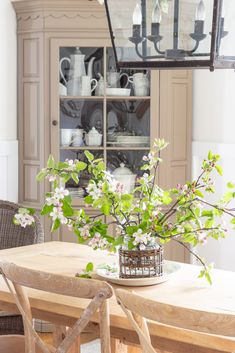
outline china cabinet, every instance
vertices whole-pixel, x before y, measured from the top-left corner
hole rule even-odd
[[[19,202],[24,205],[39,208],[43,201],[44,194],[48,189],[47,183],[36,183],[35,178],[39,170],[45,166],[48,156],[51,152],[57,160],[74,159],[85,159],[84,150],[89,150],[97,157],[103,157],[110,173],[123,167],[130,172],[130,178],[138,180],[138,170],[144,154],[148,153],[151,144],[156,137],[164,137],[171,144],[163,155],[164,161],[159,172],[158,181],[164,188],[183,182],[190,177],[191,147],[191,98],[192,80],[190,71],[141,71],[125,70],[117,72],[109,36],[104,8],[96,1],[80,0],[19,0],[13,2],[17,17],[18,47],[18,134],[20,150],[19,155]],[[83,201],[89,176],[85,172],[80,175],[79,187],[71,179],[66,186],[70,189],[75,204],[78,208],[84,205]],[[166,252],[168,257],[180,260],[186,260],[184,252],[171,246]],[[64,229],[52,238],[67,241],[76,241],[74,235],[70,234]],[[49,224],[45,222],[46,233],[50,241]],[[96,209],[87,211],[96,214]]]

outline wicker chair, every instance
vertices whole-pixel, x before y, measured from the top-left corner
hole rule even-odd
[[[0,250],[4,249],[23,246],[44,242],[44,236],[40,222],[38,218],[34,215],[35,221],[35,227],[29,227],[23,228],[19,226],[14,225],[13,221],[13,217],[16,212],[20,206],[17,204],[6,201],[0,200]],[[4,312],[0,312],[0,335],[15,334],[24,334],[22,318],[21,315],[14,315],[10,313]]]

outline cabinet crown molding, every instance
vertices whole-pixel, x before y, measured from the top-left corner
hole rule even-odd
[[[16,13],[18,26],[18,32],[37,31],[50,31],[52,30],[59,31],[60,29],[73,31],[73,32],[85,30],[90,31],[104,31],[108,33],[108,29],[106,15],[104,7],[99,4],[97,0],[18,0],[13,0],[12,3]]]
[[[42,11],[65,12],[76,11],[83,12],[93,12],[101,16],[105,16],[105,11],[104,7],[99,4],[97,0],[12,0],[12,4],[17,14],[32,11],[32,12],[37,11]]]

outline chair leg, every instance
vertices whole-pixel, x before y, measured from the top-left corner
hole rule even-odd
[[[105,300],[101,307],[99,312],[100,314],[100,334],[101,348],[101,352],[104,353],[111,353],[111,349],[110,330],[109,311],[109,307],[108,302],[109,301]]]

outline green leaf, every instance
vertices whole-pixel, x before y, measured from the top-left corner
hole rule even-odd
[[[231,189],[235,188],[235,184],[232,182],[228,182],[227,185],[227,187]]]
[[[210,275],[209,272],[205,272],[205,277],[209,284],[212,285],[212,280]]]
[[[41,215],[45,215],[50,213],[51,212],[52,212],[54,206],[53,205],[49,205],[45,204],[42,209],[41,211]]]
[[[165,191],[162,198],[162,202],[166,205],[170,204],[172,202],[172,198],[170,197],[168,192]]]
[[[41,171],[37,174],[36,179],[38,182],[42,181],[46,176],[47,174],[46,170],[43,170]]]
[[[77,185],[79,181],[78,175],[75,173],[71,173],[71,176],[73,180]]]
[[[63,202],[63,206],[62,207],[63,213],[65,217],[69,217],[73,216],[74,211],[69,202],[67,202],[64,198]]]
[[[200,198],[204,198],[204,196],[202,192],[198,190],[195,190],[195,195],[199,196]]]
[[[84,153],[89,162],[93,161],[94,159],[94,155],[87,150],[85,150]]]
[[[115,246],[122,245],[124,240],[123,237],[124,236],[120,236],[116,238],[115,239],[113,246],[114,245]]]
[[[85,271],[89,273],[90,272],[92,272],[94,268],[94,266],[92,262],[89,262],[86,266],[86,267]]]
[[[57,219],[53,222],[51,230],[53,232],[59,228],[61,224],[60,220],[58,219]]]
[[[141,166],[141,170],[145,170],[145,171],[150,169],[150,166],[148,164],[144,164],[146,165]]]
[[[205,223],[205,227],[208,228],[212,228],[214,224],[214,219],[208,219]]]
[[[84,273],[80,274],[79,273],[75,275],[75,277],[80,278],[91,279],[92,278],[88,273]]]
[[[215,167],[219,175],[222,176],[223,174],[223,170],[221,166],[216,165]]]
[[[52,155],[50,155],[47,162],[47,167],[50,168],[54,168],[55,164],[55,163],[54,159]]]
[[[93,199],[92,196],[89,195],[85,197],[84,200],[85,204],[88,204],[89,205],[93,203]]]
[[[28,211],[30,215],[34,215],[35,214],[35,210],[32,208],[28,208]]]
[[[213,154],[210,150],[208,153],[208,160],[212,160],[213,158]]]
[[[109,200],[106,199],[102,204],[101,209],[101,210],[103,213],[103,214],[107,216],[110,215],[111,202],[110,204]]]
[[[80,161],[76,163],[76,170],[78,171],[82,171],[86,169],[87,165],[86,163]]]
[[[65,169],[68,168],[68,163],[67,162],[63,162],[59,161],[57,164],[57,168],[61,170],[61,169]]]
[[[202,217],[213,217],[213,211],[211,210],[206,210],[202,211],[202,215],[201,213]]]
[[[133,195],[127,194],[122,194],[121,196],[121,200],[124,201],[132,201],[133,199]]]

